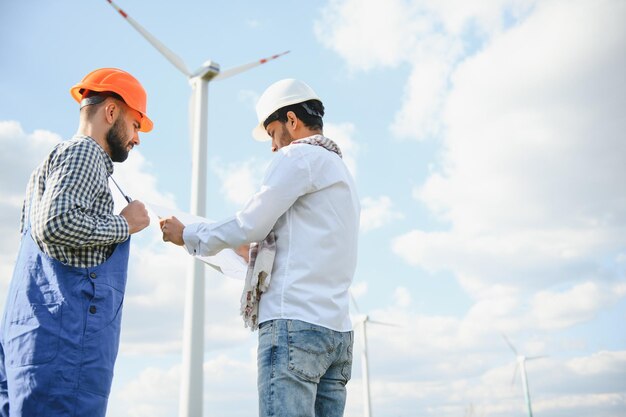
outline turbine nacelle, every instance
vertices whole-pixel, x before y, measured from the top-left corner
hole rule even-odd
[[[195,78],[199,78],[208,81],[212,79],[220,73],[220,65],[210,60],[206,60],[200,68],[190,75],[190,80]]]

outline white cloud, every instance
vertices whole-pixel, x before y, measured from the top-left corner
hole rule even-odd
[[[356,158],[359,151],[359,145],[353,138],[355,128],[353,124],[345,122],[347,123],[324,123],[324,136],[325,136],[336,142],[336,143],[342,151],[343,159],[353,177],[357,177],[357,165]]]
[[[612,287],[589,281],[575,286],[567,291],[560,292],[549,290],[543,290],[536,293],[531,302],[532,314],[536,322],[542,328],[547,329],[562,328],[593,319],[599,310],[612,306],[623,296],[623,285],[616,285]]]
[[[624,8],[623,3],[599,2],[542,2],[525,21],[496,37],[485,49],[459,65],[452,78],[454,86],[446,105],[443,163],[415,193],[418,199],[450,226],[449,231],[429,232],[414,230],[397,238],[394,250],[407,261],[433,271],[444,269],[452,270],[466,290],[475,296],[498,281],[533,290],[570,282],[582,282],[606,276],[602,264],[606,256],[616,256],[623,246],[626,227],[626,202],[618,193],[626,176],[626,146],[620,137],[626,126],[617,109],[622,108],[624,93],[621,70],[626,67],[625,49],[626,32],[618,17]]]
[[[23,131],[21,124],[16,121],[0,121],[0,141],[3,151],[1,155],[2,161],[0,168],[0,185],[3,190],[2,199],[18,194],[22,197],[31,172],[43,159],[56,143],[61,141],[61,136],[45,130],[36,130],[30,134]]]
[[[381,196],[377,199],[369,197],[363,198],[361,202],[362,208],[360,222],[360,231],[365,232],[380,228],[395,220],[404,218],[403,214],[393,209],[393,204],[391,200],[388,196]]]
[[[532,8],[534,1],[510,0],[495,0],[479,2],[469,2],[458,0],[438,0],[416,1],[394,0],[383,3],[372,0],[336,0],[329,3],[315,27],[316,36],[322,44],[338,53],[353,71],[366,71],[381,67],[394,67],[404,63],[411,65],[411,75],[405,87],[402,107],[397,113],[391,127],[392,132],[399,137],[422,139],[432,137],[440,133],[442,128],[440,116],[449,93],[450,76],[457,65],[466,56],[503,29],[509,19],[520,19]]]
[[[221,182],[220,191],[228,201],[238,206],[242,206],[258,189],[268,164],[267,162],[253,158],[247,161],[225,164],[216,159],[211,162],[211,168],[217,175]]]
[[[599,352],[587,357],[575,358],[569,361],[566,365],[571,371],[582,377],[587,377],[612,374],[616,376],[623,375],[626,370],[626,352],[619,352],[601,351]]]
[[[587,376],[611,373],[609,374],[623,375],[624,370],[626,370],[626,352],[619,352],[601,351],[588,357],[574,358],[567,363],[568,368],[577,374],[583,376]]]
[[[451,67],[441,56],[443,45],[438,47],[439,51],[432,51],[422,58],[413,68],[408,83],[405,87],[402,109],[396,113],[391,129],[392,133],[398,137],[425,139],[435,136],[441,132],[441,125],[440,114],[447,95],[447,85]]]
[[[256,359],[254,350],[248,350],[249,354],[243,356],[243,360],[237,359],[231,354],[220,354],[204,362],[203,369],[205,375],[203,409],[208,410],[220,410],[220,415],[225,417],[234,416],[253,415],[258,409],[256,398]],[[179,392],[181,373],[181,365],[174,365],[170,367],[160,367],[150,366],[145,368],[134,378],[124,383],[115,383],[112,391],[107,415],[113,416],[148,417],[162,417],[177,415],[178,411]]]
[[[534,402],[533,410],[546,414],[555,411],[560,413],[556,415],[574,415],[574,413],[581,415],[596,415],[599,409],[605,409],[607,415],[614,416],[620,416],[626,406],[626,401],[621,393],[612,393],[610,394],[584,394],[576,396],[557,396],[554,398]]]
[[[623,377],[626,357],[623,351],[601,351],[572,359],[562,358],[552,342],[561,339],[554,331],[551,336],[522,338],[519,331],[500,321],[500,317],[506,317],[517,309],[515,292],[503,288],[494,292],[489,306],[486,302],[473,309],[461,319],[450,317],[421,314],[395,307],[372,311],[370,315],[371,319],[400,324],[402,327],[368,326],[368,348],[373,412],[390,416],[411,408],[416,415],[459,416],[472,404],[477,412],[485,411],[485,415],[502,417],[524,412],[524,402],[518,373],[515,385],[511,386],[515,365],[515,356],[499,333],[509,331],[518,336],[509,336],[519,352],[528,356],[545,355],[549,357],[527,363],[527,370],[534,408],[550,416],[572,415],[579,405],[586,415],[618,416],[626,405],[622,394],[626,386]],[[360,400],[361,364],[355,361],[349,395],[349,415],[361,416]],[[361,342],[357,330],[355,352],[359,351]],[[509,319],[515,321],[515,313]]]
[[[341,55],[352,69],[368,70],[380,66],[394,66],[401,62],[405,53],[410,50],[415,38],[414,28],[423,25],[430,25],[426,19],[415,21],[407,11],[405,2],[401,0],[391,0],[383,3],[373,0],[366,1],[330,1],[328,6],[324,9],[322,20],[315,23],[315,31],[318,38],[327,48],[333,49]]]
[[[358,299],[359,298],[367,293],[368,289],[368,283],[363,281],[356,283],[351,286],[351,291],[353,296]]]
[[[398,307],[402,308],[406,308],[410,307],[412,299],[410,293],[408,289],[404,287],[397,287],[394,291],[394,297],[395,303]]]
[[[372,326],[368,332],[370,343],[370,352],[384,352],[388,359],[373,368],[372,373],[381,380],[401,382],[412,373],[411,367],[435,387],[439,381],[449,395],[436,395],[430,398],[432,406],[453,405],[460,407],[473,403],[480,408],[487,408],[489,415],[500,416],[509,415],[523,405],[519,376],[514,387],[510,385],[514,367],[514,355],[493,327],[480,331],[464,332],[468,325],[480,326],[477,320],[489,320],[488,316],[479,317],[469,313],[461,321],[435,317],[420,316],[411,313],[404,315],[405,328],[376,328]],[[624,368],[624,351],[604,351],[570,360],[556,358],[560,355],[551,344],[532,340],[525,341],[519,337],[512,339],[521,355],[550,355],[545,359],[529,362],[527,366],[532,395],[538,410],[547,407],[553,412],[545,415],[559,416],[558,412],[576,409],[561,403],[560,407],[548,407],[549,403],[558,402],[566,395],[575,402],[586,403],[589,408],[587,415],[617,415],[610,412],[614,407],[623,410],[624,404],[623,398],[616,404],[617,396],[625,387],[623,377]],[[390,310],[376,312],[375,318],[396,323],[401,317]],[[400,396],[392,394],[385,398],[391,403],[401,400]],[[594,394],[595,402],[590,402],[588,395]],[[449,409],[440,415],[454,415]],[[418,405],[418,396],[414,395],[413,403]],[[393,356],[403,360],[394,361]],[[485,323],[488,328],[492,323]]]
[[[115,416],[144,417],[150,416],[157,417],[165,417],[176,415],[178,411],[177,405],[179,392],[174,387],[180,386],[180,366],[177,365],[165,370],[151,366],[143,369],[137,378],[127,383],[120,389],[113,388],[109,403],[108,414]]]

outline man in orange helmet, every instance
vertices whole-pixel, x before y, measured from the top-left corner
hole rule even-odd
[[[126,282],[130,235],[142,230],[150,224],[147,212],[141,201],[131,201],[118,215],[113,213],[113,198],[107,181],[113,172],[113,162],[123,162],[132,148],[140,143],[138,132],[149,132],[153,125],[146,113],[146,93],[140,83],[127,72],[112,67],[92,71],[70,90],[72,97],[81,104],[78,133],[70,140],[58,144],[31,176],[22,212],[21,230],[22,240],[9,291],[0,331],[0,416],[105,416],[119,342],[122,304]]]

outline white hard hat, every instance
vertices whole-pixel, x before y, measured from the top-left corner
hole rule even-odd
[[[263,124],[268,117],[277,110],[283,107],[290,105],[304,102],[313,99],[321,101],[313,89],[304,82],[293,79],[283,79],[269,86],[261,96],[258,101],[256,107],[257,118],[259,123],[252,131],[253,138],[259,141],[267,141],[272,139],[267,133]]]

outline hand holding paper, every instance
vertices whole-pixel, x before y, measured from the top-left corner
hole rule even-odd
[[[146,203],[146,207],[151,215],[159,219],[161,232],[165,241],[169,241],[183,247],[184,243],[182,236],[185,225],[199,222],[212,223],[210,219],[197,216],[177,210],[163,207],[150,203]],[[213,256],[196,256],[195,258],[205,263],[228,277],[241,280],[244,280],[247,272],[247,260],[242,251],[239,255],[239,251],[246,250],[242,247],[237,249],[237,253],[232,249],[225,249]],[[164,226],[167,233],[167,237],[164,230]]]
[[[173,243],[179,246],[184,246],[183,234],[184,224],[175,217],[171,216],[169,217],[160,219],[160,224],[161,230],[163,234],[163,241]]]

